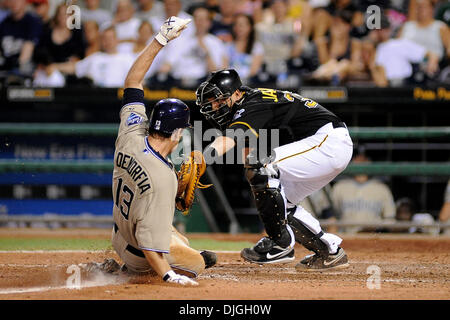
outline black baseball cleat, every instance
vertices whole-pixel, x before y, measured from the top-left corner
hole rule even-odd
[[[205,251],[200,252],[205,262],[205,268],[209,268],[213,266],[217,263],[217,256],[214,252],[208,251],[205,250]]]
[[[241,257],[247,261],[254,263],[260,264],[264,264],[287,263],[292,261],[295,259],[294,254],[294,248],[290,247],[283,248],[276,244],[274,241],[267,237],[263,237],[253,248],[244,248],[241,252]]]
[[[334,254],[330,254],[327,258],[323,258],[315,254],[307,256],[298,263],[295,267],[296,269],[306,271],[324,271],[332,269],[336,269],[345,268],[349,266],[347,254],[345,252],[343,248],[338,248],[338,251]]]
[[[305,265],[310,261],[313,259],[316,254],[314,253],[309,255],[308,255],[303,258],[299,263]]]

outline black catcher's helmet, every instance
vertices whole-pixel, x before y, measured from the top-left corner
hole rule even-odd
[[[221,101],[228,98],[238,89],[243,85],[237,72],[233,69],[225,69],[211,74],[211,77],[199,86],[196,92],[196,103],[200,108],[200,112],[204,115],[207,120],[212,121],[213,124],[223,130],[228,125],[232,118],[232,111],[225,101]],[[212,109],[212,101],[219,101],[221,102],[217,110]]]
[[[176,129],[181,128],[186,128],[191,126],[189,122],[190,120],[190,111],[187,105],[179,99],[170,98],[161,100],[155,105],[150,116],[149,123],[149,129],[155,131],[163,133],[167,135],[171,135]]]

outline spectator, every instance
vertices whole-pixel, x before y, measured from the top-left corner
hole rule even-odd
[[[383,13],[390,17],[396,23],[401,22],[398,20],[403,18],[393,12],[390,8],[394,1],[392,0],[360,0],[351,2],[345,1],[336,1],[341,4],[347,3],[345,5],[347,9],[353,12],[352,23],[352,29],[350,33],[352,38],[361,39],[367,36],[370,30],[368,29],[367,24],[368,13],[371,14],[374,12],[370,10],[368,12],[369,7],[375,5]],[[399,3],[394,5],[399,6]],[[407,19],[404,16],[403,19]]]
[[[122,53],[127,53],[137,55],[148,45],[153,36],[154,32],[152,26],[148,20],[143,20],[140,25],[138,30],[138,34],[137,38],[135,42],[127,42],[119,44],[118,51]]]
[[[287,14],[288,5],[286,0],[272,0],[271,2],[270,9],[273,10],[274,18],[274,22],[263,22],[256,24],[257,36],[257,40],[261,42],[264,48],[265,56],[264,62],[265,66],[265,71],[270,75],[274,77],[278,77],[278,80],[288,72],[287,61],[292,58],[300,55],[303,43],[300,34],[300,30],[294,28],[294,22]]]
[[[344,179],[336,183],[332,189],[332,199],[336,209],[339,214],[339,219],[344,222],[361,223],[376,223],[384,221],[394,221],[395,215],[395,206],[392,194],[388,186],[375,178],[371,178],[366,174],[359,174],[350,179]],[[358,164],[369,163],[370,159],[363,153],[361,152],[353,157],[353,163]],[[351,232],[355,232],[373,230],[372,228],[348,227],[342,231]]]
[[[194,23],[196,31],[195,35],[186,37],[181,37],[167,49],[171,50],[167,52],[165,61],[160,70],[161,73],[169,73],[184,86],[196,86],[212,72],[222,69],[228,66],[228,58],[225,46],[220,39],[209,33],[211,21],[207,7],[197,7],[193,12]]]
[[[52,66],[52,59],[50,55],[44,50],[37,50],[35,53],[34,60],[36,64],[36,68],[33,77],[33,87],[64,87],[66,83],[64,75],[58,70]]]
[[[435,19],[442,21],[446,23],[449,28],[450,26],[450,1],[439,1],[436,7]]]
[[[294,19],[299,18],[305,16],[305,13],[310,13],[310,9],[311,11],[313,9],[308,1],[300,0],[289,0],[289,6],[288,13],[289,17],[293,18]]]
[[[260,15],[262,11],[262,7],[263,5],[261,0],[246,0],[244,1],[238,1],[234,4],[237,6],[236,11],[235,9],[236,14],[242,14],[253,17],[256,15]]]
[[[395,36],[398,36],[398,32],[399,30],[407,20],[408,18],[408,4],[409,0],[391,0],[390,2],[390,6],[384,10],[385,13],[392,25]]]
[[[237,12],[237,8],[238,8],[236,0],[219,0],[219,14],[215,15],[212,24],[210,31],[211,33],[220,39],[224,42],[228,43],[233,40],[232,33],[232,28],[235,16]]]
[[[321,65],[312,75],[314,79],[329,81],[333,79],[333,85],[337,85],[342,79],[346,77],[349,71],[351,61],[352,41],[350,37],[351,24],[352,16],[352,12],[348,11],[339,11],[333,19],[333,27],[330,31],[330,37],[327,39],[326,37],[316,38],[315,40]]]
[[[450,179],[447,184],[447,185],[444,196],[444,202],[439,213],[439,221],[443,223],[450,222]],[[450,234],[450,228],[447,228],[443,233]]]
[[[51,57],[52,61],[57,63],[64,62],[71,60],[77,61],[84,58],[86,47],[83,30],[75,28],[71,30],[67,28],[66,22],[68,18],[67,11],[67,6],[64,4],[60,4],[57,8],[54,16],[50,24],[50,28],[44,30],[44,31],[38,46],[38,50],[46,50]]]
[[[101,87],[121,87],[134,60],[132,55],[120,53],[117,52],[117,47],[119,42],[117,37],[115,28],[111,26],[103,31],[101,34],[101,40],[102,52],[95,53],[84,59],[77,62],[72,61],[54,64],[49,66],[66,74],[74,74],[79,78],[87,77],[91,79],[94,85]]]
[[[94,53],[101,51],[101,45],[99,27],[97,23],[93,20],[89,20],[91,21],[87,21],[83,24],[86,42],[86,46],[85,55],[86,57],[91,55]]]
[[[410,40],[405,38],[391,39],[392,31],[389,21],[383,16],[381,20],[381,29],[376,29],[371,31],[370,36],[377,44],[375,59],[375,66],[372,73],[376,84],[381,87],[388,86],[397,86],[409,83],[414,82],[414,75],[412,63],[419,64],[424,62],[426,57],[428,60],[424,67],[426,74],[430,77],[434,77],[438,70],[439,66],[439,59],[437,55],[423,47]]]
[[[367,39],[352,39],[352,49],[350,65],[348,70],[344,77],[345,77],[348,83],[352,81],[360,83],[364,82],[370,84],[374,83],[377,75],[376,72],[377,72],[375,62],[375,46],[372,42]],[[380,87],[381,85],[384,83],[380,83]]]
[[[180,0],[181,4],[181,10],[190,13],[188,14],[192,14],[192,8],[199,6],[199,5],[204,6],[205,4],[205,0]]]
[[[314,9],[308,1],[302,0],[289,0],[288,16],[294,20],[296,24],[298,24],[301,29],[302,35],[303,33],[308,40],[309,38],[314,24],[313,17],[313,13]]]
[[[415,211],[415,206],[412,200],[408,198],[402,198],[396,201],[396,215],[395,217],[397,222],[408,222],[412,221],[413,215],[415,214],[416,210]],[[410,232],[410,228],[397,228],[392,231],[399,232]]]
[[[314,31],[317,27],[316,26],[317,17],[319,19],[321,14],[324,18],[326,13],[325,9],[331,4],[331,0],[308,0],[308,3],[311,9],[310,16],[312,23],[311,22],[310,27],[307,31],[307,34],[308,38],[313,37]]]
[[[228,52],[230,60],[229,66],[238,72],[243,82],[248,82],[250,78],[254,77],[257,73],[261,71],[261,67],[264,59],[264,49],[261,43],[255,41],[255,31],[253,17],[243,14],[238,14],[233,25],[233,41],[228,46]]]
[[[450,32],[448,26],[443,22],[433,18],[434,10],[433,5],[430,0],[419,0],[417,3],[417,15],[415,21],[409,21],[404,24],[399,34],[401,38],[408,39],[426,48],[438,56],[440,61],[445,56],[450,57]]]
[[[135,16],[141,20],[148,20],[153,17],[160,17],[164,16],[164,7],[162,3],[162,2],[155,0],[138,0],[138,9],[135,14]]]
[[[81,10],[81,18],[82,22],[91,21],[91,20],[96,21],[97,25],[101,27],[111,22],[113,18],[112,17],[111,13],[107,10],[100,8],[100,0],[85,0],[86,7]]]
[[[9,10],[6,4],[7,0],[0,0],[0,24],[9,14]]]
[[[38,44],[42,29],[42,25],[39,19],[32,14],[27,12],[27,4],[26,0],[7,0],[7,5],[11,13],[0,25],[0,70],[13,71],[21,73],[26,75],[30,75],[32,71],[32,66],[31,62],[35,46]]]
[[[119,0],[116,8],[115,15],[113,21],[113,25],[115,26],[118,40],[121,42],[134,42],[138,35],[138,30],[141,23],[140,19],[134,17],[134,9],[133,5],[130,0]]]
[[[313,27],[312,34],[314,40],[321,38],[326,35],[329,31],[333,23],[333,17],[337,11],[348,11],[352,13],[352,14],[358,10],[351,0],[331,0],[326,7],[320,6],[316,8],[313,12],[313,19],[314,23]]]
[[[27,1],[33,5],[33,10],[40,18],[43,25],[44,30],[50,27],[51,18],[50,15],[50,7],[48,1],[49,0],[29,0]]]
[[[407,198],[402,198],[396,201],[396,221],[408,221],[419,224],[425,227],[418,227],[414,226],[409,228],[403,229],[396,229],[397,232],[420,233],[436,233],[439,231],[435,228],[425,226],[435,224],[433,217],[428,213],[417,213],[415,204],[411,199]]]
[[[180,0],[164,0],[163,5],[164,3],[164,12],[165,14],[161,16],[157,16],[150,18],[150,21],[154,30],[159,30],[160,27],[169,17],[174,16],[185,19],[192,19],[192,16],[184,11],[182,11],[182,4]],[[195,26],[191,22],[187,27],[187,29],[182,32],[179,38],[180,39],[184,37],[191,36],[195,33]]]
[[[220,9],[219,2],[221,1],[217,0],[205,0],[204,3],[204,4],[208,9],[212,15],[213,19],[215,16],[215,15],[220,13]]]
[[[154,31],[149,21],[144,19],[141,24],[138,31],[138,37],[135,43],[125,43],[119,44],[118,49],[119,52],[124,53],[131,54],[135,60],[142,51],[151,41],[153,37]],[[163,60],[163,55],[157,55],[150,68],[146,74],[144,79],[147,79],[155,74],[160,67]]]

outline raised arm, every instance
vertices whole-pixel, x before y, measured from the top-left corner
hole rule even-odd
[[[155,39],[153,39],[151,43],[145,48],[135,61],[129,71],[124,84],[124,88],[134,88],[143,89],[142,81],[143,81],[145,75],[152,64],[154,59],[158,53],[164,46]]]
[[[176,38],[180,35],[181,31],[185,29],[191,20],[189,19],[183,19],[172,16],[164,22],[160,29],[159,33],[155,37],[151,43],[146,47],[138,57],[132,66],[125,80],[124,87],[127,88],[132,88],[143,89],[142,82],[154,59],[160,50],[170,41]]]

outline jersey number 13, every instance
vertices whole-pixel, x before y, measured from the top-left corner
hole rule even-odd
[[[132,202],[134,197],[134,193],[127,185],[123,184],[123,179],[119,177],[115,196],[115,205],[119,208],[121,213],[126,220],[128,220],[130,210]]]

